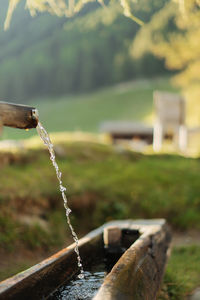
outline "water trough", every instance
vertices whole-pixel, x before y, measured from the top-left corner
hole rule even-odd
[[[148,299],[146,300],[156,299],[162,279],[167,258],[167,252],[171,237],[169,229],[164,219],[158,219],[154,220],[135,220],[116,221],[110,222],[91,232],[79,241],[79,251],[82,259],[84,270],[91,270],[95,264],[98,268],[103,262],[105,276],[104,281],[99,284],[93,294],[84,294],[85,290],[84,286],[74,278],[80,271],[77,264],[77,242],[62,250],[38,264],[12,277],[0,282],[0,300],[18,299],[22,300],[53,299],[63,299],[73,300],[77,299],[112,300],[117,300]],[[7,126],[24,129],[31,128],[35,128],[38,124],[38,116],[36,108],[2,102],[0,102],[0,127]],[[62,291],[72,284],[73,279],[75,288],[79,287],[79,291],[76,295],[69,298],[69,293],[62,297]],[[59,181],[62,194],[64,193],[60,173],[58,173]],[[87,283],[88,279],[86,275],[82,281]],[[68,208],[64,200],[66,211],[68,213]],[[46,131],[43,130],[46,138]],[[54,159],[54,165],[57,165]],[[69,217],[69,213],[65,216]],[[103,272],[95,272],[99,274]],[[94,284],[94,276],[92,278]]]
[[[167,224],[164,219],[155,219],[153,220],[130,220],[109,222],[88,234],[79,241],[79,250],[82,258],[84,269],[93,264],[101,259],[109,261],[112,259],[114,264],[112,268],[108,273],[98,291],[95,291],[96,295],[89,298],[82,298],[79,296],[72,298],[58,296],[57,298],[52,293],[57,290],[60,286],[67,285],[72,278],[78,273],[77,259],[74,250],[75,244],[73,244],[38,264],[0,283],[0,299],[49,299],[84,299],[105,300],[155,299],[160,287],[167,258],[167,254],[171,235]]]

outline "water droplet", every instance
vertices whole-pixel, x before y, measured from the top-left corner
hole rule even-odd
[[[79,280],[80,279],[84,279],[84,274],[82,273],[78,275]]]
[[[71,212],[71,209],[69,208],[66,209],[66,213],[68,216]]]
[[[60,185],[60,190],[61,192],[65,192],[66,190],[66,188],[64,186]]]

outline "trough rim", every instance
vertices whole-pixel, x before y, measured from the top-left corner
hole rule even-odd
[[[151,219],[147,220],[143,219],[135,220],[127,219],[129,220],[120,220],[112,221],[108,222],[96,229],[92,231],[79,240],[79,250],[90,241],[94,239],[98,238],[103,235],[104,229],[111,226],[116,226],[120,228],[128,228],[138,230],[141,234],[139,238],[132,244],[130,248],[136,247],[145,241],[146,238],[153,235],[160,231],[163,226],[167,226],[166,219]],[[0,282],[0,299],[6,293],[15,288],[19,284],[37,274],[42,273],[50,267],[54,265],[54,263],[61,259],[62,260],[73,252],[76,245],[75,242],[67,247],[57,252],[53,255],[44,260],[37,264],[15,275]],[[108,276],[112,271],[105,277],[105,281]],[[96,298],[97,296],[93,299],[99,299],[101,298]],[[104,297],[105,300],[109,299]],[[115,266],[119,263],[117,262]]]

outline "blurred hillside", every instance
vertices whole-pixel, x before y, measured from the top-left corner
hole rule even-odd
[[[178,91],[168,82],[170,81],[166,78],[157,78],[155,79],[144,79],[121,83],[110,87],[100,89],[96,91],[79,95],[70,95],[36,98],[31,100],[30,104],[37,108],[39,112],[40,120],[42,122],[49,132],[70,131],[77,131],[98,132],[100,123],[107,120],[125,120],[152,123],[154,118],[153,115],[153,90],[162,90],[172,92]],[[37,134],[35,129],[28,131],[5,127],[3,131],[2,139],[21,139],[30,137],[32,135]]]
[[[144,56],[139,60],[134,60],[129,52],[129,47],[139,29],[139,25],[124,16],[118,3],[114,1],[105,9],[99,7],[99,4],[93,3],[86,5],[79,15],[70,19],[60,18],[46,14],[39,15],[33,18],[30,17],[29,12],[25,11],[23,1],[17,8],[13,16],[10,29],[4,33],[2,28],[6,13],[7,5],[7,0],[2,0],[0,16],[1,20],[0,45],[0,99],[10,100],[8,101],[26,102],[31,98],[38,96],[60,95],[70,93],[90,91],[103,86],[135,78],[151,76],[166,73],[162,61],[155,58],[151,53]],[[168,1],[162,0],[153,1],[143,0],[134,5],[134,14],[143,21],[148,22],[153,14],[161,8]]]

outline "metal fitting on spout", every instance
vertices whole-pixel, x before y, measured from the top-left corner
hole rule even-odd
[[[28,129],[37,127],[38,121],[38,113],[37,109],[28,106],[10,103],[0,101],[0,122],[3,126],[7,126],[17,128],[24,129]]]

